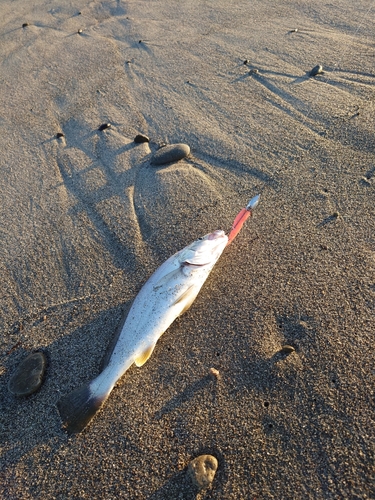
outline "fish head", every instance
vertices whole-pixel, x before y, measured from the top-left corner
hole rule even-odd
[[[222,253],[228,241],[227,235],[221,230],[217,230],[196,240],[182,251],[179,259],[182,265],[191,269],[206,268],[212,268]]]

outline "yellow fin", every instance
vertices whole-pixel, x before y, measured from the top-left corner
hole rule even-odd
[[[172,305],[176,305],[184,301],[186,301],[186,303],[183,309],[180,314],[180,315],[187,311],[190,307],[194,301],[197,295],[196,288],[194,285],[192,285],[180,295]]]
[[[135,358],[134,361],[137,367],[141,367],[142,365],[146,363],[146,362],[150,357],[153,351],[156,344],[154,343],[150,345],[147,348]]]

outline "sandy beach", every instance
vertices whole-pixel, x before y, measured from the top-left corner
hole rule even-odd
[[[0,355],[0,497],[5,499],[212,499],[219,500],[258,499],[375,499],[375,364],[374,347],[375,273],[375,7],[374,1],[224,1],[174,0],[112,1],[16,0],[0,4],[0,270],[1,274]],[[127,310],[147,278],[170,256],[199,237],[217,229],[228,230],[236,214],[259,192],[261,202],[236,239],[223,253],[191,308],[170,326],[143,367],[132,366],[116,386],[102,410],[82,433],[70,436],[64,431],[56,404],[61,397],[98,375],[103,359]],[[8,383],[17,366],[30,352],[43,351],[48,362],[42,387],[29,397],[17,397],[8,390]],[[212,488],[198,494],[185,474],[190,461],[205,452],[216,457],[219,464]],[[191,154],[179,161],[155,167],[150,160],[161,145],[187,143]],[[151,142],[134,143],[136,134],[146,134]],[[324,72],[311,77],[310,70],[320,64]],[[293,346],[293,352],[282,352],[283,345]],[[211,375],[211,367],[219,371],[219,379]]]

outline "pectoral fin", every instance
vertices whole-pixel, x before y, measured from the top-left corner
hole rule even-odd
[[[142,365],[146,363],[146,362],[150,357],[155,347],[156,343],[152,343],[152,344],[146,347],[146,349],[137,356],[134,360],[135,363],[137,367],[141,367]]]
[[[176,279],[181,272],[181,268],[180,267],[176,269],[175,269],[168,273],[159,280],[154,286],[154,288],[155,290],[163,286],[169,282],[171,282]]]
[[[197,292],[197,287],[193,285],[192,285],[179,296],[177,298],[173,304],[174,305],[180,304],[184,305],[183,309],[180,314],[180,315],[187,311],[190,307],[194,301],[197,295],[199,290]]]

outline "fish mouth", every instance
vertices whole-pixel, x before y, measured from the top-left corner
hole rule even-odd
[[[209,234],[207,238],[209,240],[214,240],[219,239],[226,236],[224,231],[222,230],[215,230],[215,231]]]

